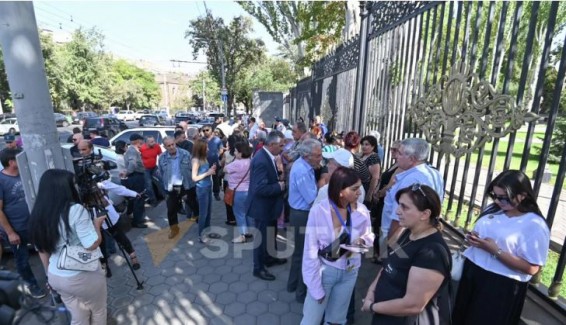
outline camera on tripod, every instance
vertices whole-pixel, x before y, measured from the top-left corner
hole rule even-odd
[[[83,201],[88,204],[93,193],[97,193],[99,190],[96,183],[104,181],[110,178],[109,170],[118,168],[115,162],[102,159],[103,157],[99,149],[99,154],[91,154],[90,156],[79,158],[75,158],[73,161],[80,196]]]

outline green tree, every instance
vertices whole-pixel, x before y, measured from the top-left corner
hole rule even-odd
[[[208,71],[204,71],[199,73],[196,77],[189,82],[189,86],[192,92],[192,101],[191,106],[198,107],[203,107],[203,85],[204,87],[204,97],[206,107],[215,106],[221,106],[222,104],[220,97],[220,87],[218,82],[213,78],[212,74]]]
[[[288,62],[280,58],[267,58],[258,65],[252,66],[245,70],[241,79],[238,80],[236,86],[236,93],[238,101],[242,103],[245,107],[248,114],[253,106],[253,93],[255,90],[270,91],[276,91],[285,92],[289,90],[297,79],[297,75]]]
[[[113,96],[111,103],[120,106],[124,106],[128,108],[148,108],[157,106],[161,96],[159,86],[155,80],[154,74],[146,71],[122,59],[114,61],[110,74],[113,80],[111,92]]]
[[[103,42],[104,36],[94,28],[88,30],[78,29],[72,34],[72,38],[70,42],[63,45],[62,57],[63,75],[67,78],[65,81],[66,97],[71,107],[76,110],[95,109],[100,107],[107,100],[105,82],[106,84],[109,63],[108,59],[103,50]]]
[[[211,13],[207,12],[206,16],[190,21],[190,25],[185,34],[185,38],[188,39],[193,49],[193,56],[196,59],[201,49],[205,50],[207,55],[208,69],[216,81],[220,84],[222,83],[221,72],[221,61],[224,57],[224,69],[226,86],[228,93],[228,114],[233,109],[234,105],[235,84],[241,77],[244,70],[249,67],[258,64],[264,55],[265,50],[265,46],[262,40],[256,39],[251,39],[249,34],[252,30],[252,24],[251,19],[239,16],[234,18],[227,26],[222,19],[213,17]]]
[[[1,46],[0,49],[0,106],[4,111],[11,110],[12,107],[11,102],[11,97],[8,84],[6,72],[3,59]]]
[[[241,7],[248,13],[254,17],[264,26],[275,42],[281,44],[282,56],[292,61],[295,65],[295,69],[300,75],[304,75],[304,67],[310,67],[317,60],[327,53],[331,48],[339,43],[345,22],[346,3],[339,1],[238,1]]]
[[[45,64],[45,71],[54,110],[60,112],[69,107],[65,96],[66,87],[64,71],[64,67],[62,63],[61,47],[55,44],[50,34],[44,33],[40,33],[40,38],[42,53]]]

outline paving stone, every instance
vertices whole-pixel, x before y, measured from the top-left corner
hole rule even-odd
[[[269,290],[265,290],[258,293],[258,301],[264,302],[268,304],[272,303],[277,301],[277,293],[274,291]]]
[[[235,282],[229,285],[229,290],[237,294],[240,293],[242,293],[248,290],[248,286],[247,283],[243,282]]]
[[[246,314],[242,314],[244,315],[240,315],[234,318],[234,325],[255,325],[256,323],[256,317],[252,315]],[[259,324],[263,325],[262,323]]]
[[[267,290],[267,281],[256,279],[257,280],[249,284],[249,289],[256,292],[259,292]]]
[[[216,295],[208,291],[201,291],[196,293],[196,298],[194,302],[196,304],[202,306],[211,305],[209,304],[214,304],[214,300],[216,299]]]
[[[246,304],[257,300],[257,293],[256,293],[252,291],[247,291],[238,295],[238,301],[239,301]]]
[[[275,325],[279,325],[280,323],[280,317],[277,315],[269,313],[265,313],[267,314],[262,314],[262,315],[257,317],[258,321],[258,323],[263,324]]]
[[[254,301],[252,302],[247,304],[246,308],[246,312],[249,314],[257,316],[262,315],[266,313],[268,309],[267,304],[259,301]]]
[[[244,303],[240,302],[234,302],[225,306],[224,311],[225,314],[231,317],[235,317],[242,314],[246,312],[246,307]]]
[[[228,284],[221,282],[217,282],[210,285],[209,291],[216,294],[219,294],[228,290]]]
[[[206,275],[213,274],[214,272],[214,268],[212,266],[206,265],[207,266],[200,267],[197,272],[198,274],[206,276]]]
[[[222,274],[221,281],[222,281],[226,283],[231,284],[237,281],[239,281],[240,277],[238,274],[232,273],[228,273],[223,275]]]
[[[300,324],[300,323],[302,319],[302,311],[300,314],[292,313],[288,313],[281,316],[281,324]],[[361,323],[355,323],[358,324],[363,324]],[[369,322],[368,323],[364,323],[364,324],[368,324]]]
[[[221,275],[231,274],[232,272],[232,266],[225,265],[221,265],[223,266],[220,266],[215,269],[215,273]]]
[[[144,284],[153,286],[165,283],[166,277],[162,276],[154,276],[146,280]]]
[[[169,292],[170,288],[169,286],[163,283],[162,283],[151,288],[149,292],[151,294],[156,296],[161,295],[165,293]]]
[[[209,284],[212,284],[220,282],[221,278],[221,276],[217,274],[207,274],[209,275],[205,275],[203,279],[203,282],[205,282]]]
[[[276,301],[269,304],[268,307],[269,312],[278,315],[283,315],[289,312],[290,310],[289,304],[285,302],[281,301]]]
[[[240,274],[249,273],[251,274],[252,272],[252,267],[249,265],[238,265],[233,267],[232,272]]]
[[[286,291],[279,291],[278,294],[278,300],[283,302],[288,303],[295,302],[295,293],[290,293],[285,290]]]
[[[231,292],[225,292],[227,291],[217,294],[216,303],[224,305],[228,305],[236,301],[237,295]]]

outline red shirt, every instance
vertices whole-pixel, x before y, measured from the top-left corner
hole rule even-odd
[[[159,156],[162,152],[160,145],[156,143],[153,147],[150,148],[147,144],[143,144],[140,149],[143,164],[146,169],[152,169],[156,167],[157,161],[157,156]]]

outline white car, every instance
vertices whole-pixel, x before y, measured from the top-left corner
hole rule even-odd
[[[154,126],[152,127],[143,127],[133,128],[127,129],[119,133],[110,139],[111,149],[115,151],[115,141],[121,140],[128,144],[130,143],[130,136],[135,133],[137,133],[146,138],[149,136],[153,136],[160,145],[164,153],[165,149],[162,143],[165,137],[174,135],[175,129],[173,126]],[[203,126],[201,125],[195,124],[191,124],[190,127],[194,127],[199,128]]]
[[[0,123],[0,135],[3,135],[8,133],[19,134],[20,132],[17,119],[15,118],[9,118],[2,120]]]
[[[126,121],[134,121],[136,120],[136,116],[134,112],[135,111],[127,110],[120,110],[116,115],[116,116],[119,120]]]

